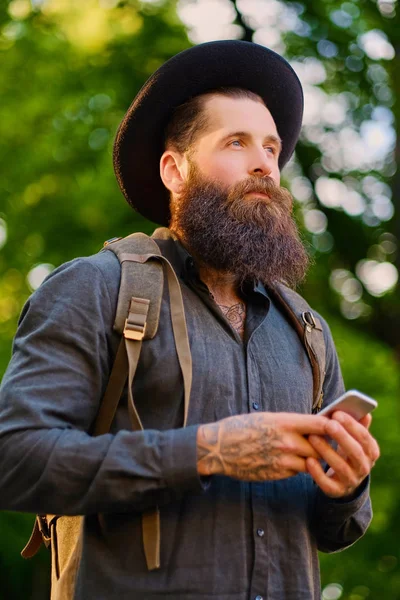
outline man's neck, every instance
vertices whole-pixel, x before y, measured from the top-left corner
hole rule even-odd
[[[235,277],[229,273],[224,273],[205,267],[199,266],[199,274],[200,278],[207,286],[213,299],[232,326],[243,340],[244,336],[246,315],[246,305],[244,300],[240,294]]]
[[[245,324],[246,316],[246,304],[240,293],[236,278],[234,274],[225,272],[211,268],[197,260],[198,273],[201,280],[207,287],[213,299],[232,326],[237,332],[242,339],[244,339]],[[182,236],[173,230],[173,235],[178,238],[181,244],[188,250],[187,246]]]
[[[225,272],[210,267],[197,259],[196,262],[200,279],[206,284],[213,298],[217,304],[230,306],[236,302],[243,301],[240,295],[236,277],[233,273]],[[189,253],[190,249],[186,242],[185,237],[179,230],[175,229],[170,226],[170,232]]]
[[[233,274],[219,271],[205,266],[199,265],[198,269],[200,278],[207,286],[215,302],[220,305],[227,305],[229,306],[237,302],[243,302],[239,292],[236,279]]]

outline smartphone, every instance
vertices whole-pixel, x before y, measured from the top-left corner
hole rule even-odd
[[[339,410],[343,411],[349,414],[358,421],[377,407],[377,402],[373,399],[357,390],[349,390],[318,413],[319,415],[330,416],[334,411]]]

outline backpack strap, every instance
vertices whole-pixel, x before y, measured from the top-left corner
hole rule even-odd
[[[169,293],[171,320],[178,359],[182,372],[184,387],[184,428],[187,422],[192,381],[192,361],[184,311],[183,300],[179,282],[171,264],[161,253],[158,246],[154,241],[143,234],[134,234],[118,242],[111,243],[108,248],[115,253],[121,264],[121,281],[114,329],[120,331],[123,322],[122,337],[115,362],[96,422],[94,431],[96,435],[109,430],[128,374],[128,408],[133,430],[143,430],[143,425],[135,405],[132,390],[134,377],[139,360],[143,339],[151,339],[157,332],[163,288],[163,275],[166,275]],[[160,515],[158,507],[142,513],[142,529],[144,550],[148,571],[160,568]],[[135,293],[145,297],[131,297],[133,288]],[[127,306],[130,298],[129,311],[127,316]]]
[[[171,264],[161,253],[157,244],[145,234],[137,233],[122,239],[111,240],[105,244],[106,249],[114,252],[121,264],[121,279],[114,327],[122,336],[108,383],[93,429],[93,435],[101,435],[109,431],[123,391],[128,378],[128,408],[133,431],[144,429],[134,402],[132,391],[133,382],[140,356],[143,340],[152,339],[157,333],[165,274],[169,291],[171,319],[177,354],[182,373],[184,386],[184,428],[187,422],[192,381],[192,361],[180,284]],[[160,516],[158,507],[142,513],[142,526],[144,550],[148,570],[160,568]],[[41,525],[48,522],[46,516],[38,516],[31,537],[21,554],[26,558],[34,556],[44,541],[48,545],[47,533]],[[138,295],[132,297],[132,290]]]
[[[46,547],[49,547],[51,540],[47,519],[45,515],[36,515],[36,516],[32,532],[30,538],[21,552],[21,556],[26,559],[32,558],[36,554],[43,543]]]
[[[152,339],[156,334],[158,327],[164,281],[162,267],[158,262],[152,261],[145,266],[135,261],[123,260],[123,255],[138,252],[151,254],[154,258],[162,256],[158,246],[153,240],[143,233],[136,233],[123,238],[114,238],[104,243],[105,249],[113,252],[119,260],[121,267],[121,278],[116,312],[113,329],[122,335],[110,376],[93,429],[93,435],[100,435],[109,431],[128,377],[128,372],[132,374],[132,382],[139,360],[143,339]],[[136,418],[133,424],[135,429],[141,429],[140,419]],[[135,412],[130,411],[131,420],[136,417]],[[136,296],[131,296],[134,290]]]
[[[121,258],[124,254],[151,255],[155,258],[163,258],[158,245],[153,239],[142,233],[135,233],[121,239],[111,240],[104,243],[104,250],[112,251],[118,259],[121,265],[121,276],[118,300],[114,324],[114,330],[122,335],[125,327],[127,315],[129,311],[133,290],[136,298],[150,299],[149,310],[143,339],[153,339],[157,332],[163,291],[163,270],[159,262],[155,260],[147,262],[146,266],[142,267],[143,262]]]
[[[279,305],[298,334],[304,345],[311,364],[313,376],[313,403],[312,412],[315,414],[321,409],[323,401],[323,385],[326,369],[326,350],[324,336],[322,326],[320,320],[313,313],[307,302],[298,294],[293,290],[282,284],[276,284],[273,288],[269,288],[269,292]]]
[[[127,373],[121,345],[125,345],[128,363],[136,366],[139,358],[142,340],[152,339],[157,333],[163,289],[163,275],[166,275],[169,294],[172,326],[178,359],[182,373],[184,385],[184,426],[186,426],[188,413],[192,380],[192,361],[181,290],[179,281],[171,264],[162,254],[158,246],[154,240],[142,233],[135,233],[121,240],[106,242],[106,249],[114,252],[121,264],[121,280],[114,329],[123,335],[115,361],[115,373],[113,368],[96,422],[95,433],[109,431],[126,379],[122,382],[123,372]],[[100,414],[109,403],[106,399],[113,395],[115,400],[117,381],[121,390],[113,412],[109,411],[108,421]],[[136,429],[142,428],[140,419],[132,402],[131,420]],[[137,296],[132,296],[132,289]],[[131,386],[127,386],[129,394]],[[110,386],[112,393],[107,391]],[[134,347],[139,349],[134,351]],[[131,381],[134,376],[133,371]]]

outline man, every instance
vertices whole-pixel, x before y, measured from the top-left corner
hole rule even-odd
[[[14,346],[14,354],[3,382],[0,409],[0,508],[66,515],[85,515],[76,579],[68,597],[78,599],[208,599],[307,600],[320,598],[317,550],[333,552],[352,544],[365,532],[371,517],[368,489],[370,471],[380,452],[368,430],[370,416],[359,422],[338,411],[331,420],[312,414],[314,377],[302,342],[270,293],[277,280],[296,285],[307,271],[307,258],[291,216],[292,199],[280,185],[280,170],[289,159],[299,135],[303,103],[301,85],[287,62],[263,46],[230,40],[197,46],[171,59],[152,76],[132,104],[118,132],[115,147],[115,169],[124,195],[142,214],[170,228],[156,231],[154,239],[180,279],[193,361],[193,381],[187,427],[183,428],[182,382],[172,334],[168,293],[164,291],[158,335],[144,343],[133,387],[143,431],[131,432],[125,402],[121,401],[111,433],[93,438],[88,433],[96,417],[119,341],[113,327],[121,268],[114,254],[107,251],[59,266],[33,295],[23,310]],[[148,571],[143,550],[141,514],[157,505],[161,512],[161,568]],[[323,387],[325,403],[330,403],[344,391],[334,345],[325,322],[326,370]],[[325,473],[321,458],[331,467]]]

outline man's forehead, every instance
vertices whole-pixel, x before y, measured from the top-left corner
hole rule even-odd
[[[263,102],[245,97],[240,98],[227,96],[220,94],[212,94],[205,100],[204,109],[207,116],[207,133],[224,129],[239,129],[254,128],[265,129],[264,133],[275,133],[277,136],[277,130],[275,122],[270,112]]]

